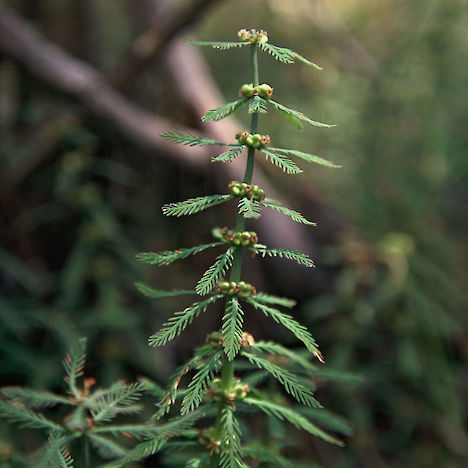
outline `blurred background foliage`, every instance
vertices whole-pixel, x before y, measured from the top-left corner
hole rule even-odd
[[[298,208],[319,224],[307,234],[317,267],[311,275],[290,275],[267,266],[255,272],[267,289],[295,296],[301,303],[295,314],[313,330],[330,367],[360,374],[365,380],[359,385],[320,383],[317,394],[323,405],[349,419],[354,431],[344,450],[301,439],[303,455],[326,467],[428,467],[453,468],[468,465],[467,410],[467,290],[468,116],[468,29],[468,11],[464,0],[336,0],[227,0],[210,2],[187,33],[203,40],[231,40],[240,27],[267,29],[272,43],[298,50],[324,67],[320,74],[297,65],[284,66],[263,55],[260,60],[261,80],[273,85],[277,99],[315,119],[338,124],[336,128],[299,132],[272,113],[260,119],[277,146],[299,148],[343,164],[340,170],[311,167],[296,180],[265,166],[266,177],[291,207]],[[62,354],[81,335],[89,337],[89,370],[103,385],[144,374],[163,384],[176,365],[216,326],[216,318],[195,322],[198,332],[156,352],[146,345],[147,338],[178,304],[176,300],[150,305],[133,292],[132,283],[143,279],[159,289],[191,286],[210,260],[195,257],[170,268],[150,271],[135,262],[135,252],[190,246],[210,238],[206,227],[226,223],[220,210],[181,221],[164,218],[158,208],[164,203],[220,190],[194,167],[161,157],[160,151],[147,152],[128,141],[114,125],[48,86],[7,55],[0,55],[1,244],[0,249],[0,365],[3,383],[53,389],[60,383]],[[116,69],[137,34],[149,23],[140,13],[151,4],[157,14],[166,2],[152,0],[124,1],[20,0],[4,2],[60,47],[106,73]],[[124,94],[134,102],[181,125],[197,126],[189,111],[183,111],[163,58],[142,68]],[[234,100],[239,85],[249,81],[247,58],[240,50],[219,53],[203,49],[203,55],[226,100]],[[249,318],[248,325],[259,334],[278,333]],[[15,429],[3,425],[6,453]],[[188,1],[169,2],[176,11],[191,7]]]

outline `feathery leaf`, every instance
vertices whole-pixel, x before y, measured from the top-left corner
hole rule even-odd
[[[37,391],[21,387],[12,386],[1,388],[0,392],[9,399],[19,400],[24,406],[31,408],[41,408],[54,406],[57,404],[61,404],[72,405],[73,403],[69,398],[46,391]]]
[[[299,151],[279,148],[275,148],[269,147],[269,150],[276,153],[281,153],[281,155],[295,156],[300,158],[306,161],[318,164],[324,166],[334,168],[339,168],[342,166],[337,165],[318,156],[317,156]]]
[[[259,341],[255,343],[254,351],[259,352],[265,352],[271,354],[279,354],[288,357],[292,361],[298,364],[308,373],[315,376],[315,372],[318,371],[318,367],[311,363],[307,359],[296,352],[285,347],[277,343],[269,341]]]
[[[98,453],[102,458],[107,459],[111,459],[125,456],[128,451],[112,440],[102,436],[96,434],[93,432],[89,434],[89,438],[91,443],[96,449]]]
[[[234,411],[232,407],[228,405],[225,405],[222,410],[221,415],[222,435],[220,458],[219,462],[221,468],[247,468],[245,464],[242,461],[242,454],[240,440],[240,435],[241,433],[239,424],[234,415]]]
[[[216,41],[197,41],[189,40],[184,42],[188,44],[198,46],[208,46],[216,49],[225,50],[233,48],[238,48],[250,45],[250,42],[246,42]]]
[[[229,162],[238,157],[241,153],[243,151],[246,149],[246,146],[242,145],[244,146],[237,147],[229,150],[215,157],[212,157],[212,162]]]
[[[216,261],[203,275],[196,287],[196,292],[200,295],[205,295],[209,293],[215,286],[220,279],[232,265],[233,256],[235,249],[234,247],[229,247],[226,252],[218,256]]]
[[[297,339],[303,342],[304,346],[322,362],[323,362],[323,358],[319,350],[316,342],[306,327],[295,320],[288,314],[283,313],[277,309],[270,307],[254,299],[256,298],[249,298],[245,300],[256,308],[264,312],[267,316],[269,315],[275,322],[279,323],[291,331],[295,335]]]
[[[180,334],[187,326],[191,324],[192,320],[207,309],[207,306],[224,296],[218,295],[214,295],[203,301],[195,303],[184,310],[177,312],[164,324],[162,329],[150,337],[149,342],[150,346],[163,346],[166,342],[171,340]]]
[[[231,144],[217,141],[217,140],[196,136],[179,132],[172,132],[168,131],[161,134],[162,137],[168,141],[189,146],[204,146],[209,145],[232,146],[239,146],[237,143]]]
[[[336,126],[332,124],[327,124],[317,121],[312,120],[301,112],[287,107],[275,101],[270,99],[269,101],[276,109],[296,126],[301,129],[303,128],[301,121],[303,121],[313,126],[317,127],[328,128]]]
[[[202,211],[208,208],[221,204],[234,198],[232,195],[212,195],[208,196],[205,196],[193,198],[180,202],[174,202],[163,205],[162,210],[166,216],[177,216],[177,217],[194,214]]]
[[[322,68],[310,61],[305,58],[299,54],[287,48],[280,47],[267,43],[258,43],[259,47],[264,51],[269,53],[271,55],[276,59],[284,63],[294,63],[296,60],[306,64],[320,71]]]
[[[284,386],[285,390],[299,402],[310,407],[321,407],[320,403],[314,398],[311,390],[304,386],[293,373],[255,354],[246,351],[242,351],[242,355],[248,359],[251,364],[255,365],[259,368],[267,371],[272,375]]]
[[[41,414],[39,414],[29,409],[18,403],[8,402],[0,400],[0,415],[13,422],[20,423],[22,427],[26,427],[38,429],[46,429],[50,431],[57,431],[61,433],[62,429],[60,426],[46,418]]]
[[[147,297],[151,299],[171,297],[182,295],[193,295],[197,293],[193,290],[171,290],[173,291],[156,290],[140,282],[136,282],[135,286],[139,291]]]
[[[78,389],[76,380],[83,375],[83,370],[86,357],[86,338],[83,337],[79,339],[77,344],[71,348],[70,352],[65,357],[63,363],[66,373],[65,379],[69,386],[70,393],[76,397],[80,397],[80,390]]]
[[[147,252],[140,253],[136,256],[139,261],[143,263],[160,266],[166,266],[172,263],[177,260],[184,259],[190,256],[198,253],[209,248],[213,248],[224,244],[222,241],[213,243],[196,246],[195,247],[178,249],[173,251],[164,251],[159,253]]]
[[[276,200],[266,199],[258,203],[262,206],[267,207],[275,210],[290,217],[293,221],[304,224],[315,226],[317,224],[308,220],[300,213],[296,211],[281,205]]]
[[[292,409],[284,407],[270,401],[250,398],[246,398],[244,402],[251,405],[255,405],[267,414],[273,415],[282,420],[286,420],[299,429],[301,429],[330,443],[340,446],[344,445],[340,440],[332,436],[311,422],[303,416],[297,413]]]
[[[218,121],[230,115],[236,111],[248,102],[248,98],[242,97],[244,98],[239,99],[235,101],[224,104],[218,108],[212,109],[206,112],[202,118],[202,121],[206,122],[209,121]]]
[[[242,327],[243,323],[243,311],[237,297],[232,297],[226,304],[225,314],[223,317],[223,324],[222,329],[223,345],[227,356],[229,360],[233,360],[241,348],[243,333]]]
[[[262,98],[256,94],[250,102],[248,111],[250,114],[257,113],[266,113],[267,111],[267,105],[266,101]]]
[[[221,368],[222,363],[221,359],[224,353],[220,350],[214,354],[205,361],[203,361],[197,365],[198,372],[195,375],[188,386],[187,391],[182,402],[181,410],[181,414],[185,415],[197,408],[203,399],[208,385],[214,377],[215,373]]]
[[[308,255],[296,250],[290,249],[277,249],[259,248],[255,248],[256,253],[260,254],[264,258],[265,256],[285,258],[291,260],[295,261],[299,264],[308,267],[313,267],[314,263],[313,262]]]
[[[255,297],[257,301],[262,302],[260,303],[271,304],[280,305],[284,307],[291,308],[295,306],[296,305],[296,301],[292,299],[280,297],[272,295],[267,294],[263,292],[259,292]]]
[[[295,163],[286,156],[279,154],[277,154],[265,149],[258,150],[263,153],[268,160],[273,164],[279,167],[288,174],[297,174],[303,172]]]
[[[58,456],[59,468],[73,468],[73,465],[74,461],[68,449],[64,447],[63,447],[58,451]]]
[[[127,384],[123,382],[116,382],[108,389],[95,394],[88,399],[87,402],[92,404],[90,412],[95,422],[109,421],[119,414],[127,412],[125,407],[128,407],[138,400],[144,389],[143,384],[137,383]]]
[[[238,204],[239,214],[242,214],[244,218],[249,218],[253,219],[261,217],[260,213],[261,207],[259,202],[251,200],[247,198],[243,197],[244,198],[240,198]]]

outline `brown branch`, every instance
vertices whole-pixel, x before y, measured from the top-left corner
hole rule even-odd
[[[161,132],[174,126],[165,119],[140,108],[129,101],[108,85],[103,75],[84,62],[71,56],[41,36],[28,24],[0,2],[0,51],[14,59],[29,73],[60,92],[73,97],[87,108],[93,114],[106,120],[112,124],[129,140],[141,148],[159,152],[161,156],[169,157],[174,161],[181,161],[195,168],[209,167],[206,151],[199,148],[174,147],[159,136]],[[189,134],[191,129],[180,129]]]
[[[218,0],[194,0],[184,10],[173,12],[169,20],[162,22],[159,16],[155,18],[151,24],[139,35],[133,43],[127,55],[116,70],[112,73],[110,81],[117,89],[124,89],[132,80],[141,69],[149,63],[157,58],[161,52],[174,37],[189,26],[210,6]]]

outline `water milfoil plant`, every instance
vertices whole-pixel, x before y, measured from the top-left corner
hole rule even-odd
[[[313,261],[306,253],[287,248],[271,248],[261,243],[256,232],[246,228],[246,221],[260,217],[262,209],[268,208],[290,217],[293,221],[307,225],[315,225],[300,213],[268,197],[264,190],[252,182],[255,158],[262,157],[289,175],[300,174],[302,170],[296,160],[331,167],[339,167],[318,156],[293,149],[274,147],[274,137],[259,132],[259,115],[270,110],[278,111],[298,128],[308,125],[316,127],[333,126],[313,120],[297,110],[291,109],[273,99],[274,90],[268,83],[260,83],[258,61],[259,50],[286,64],[299,62],[318,70],[318,66],[292,50],[270,44],[266,31],[241,29],[238,34],[239,42],[210,42],[190,41],[194,45],[211,47],[222,50],[244,48],[250,51],[252,82],[241,85],[238,99],[206,112],[202,121],[218,121],[246,107],[251,117],[250,126],[228,143],[178,132],[166,132],[162,136],[170,142],[191,146],[220,146],[227,150],[211,158],[213,162],[227,163],[246,154],[245,174],[242,181],[232,181],[224,194],[206,195],[164,205],[162,209],[165,215],[178,217],[197,213],[214,206],[229,202],[238,203],[238,214],[233,228],[213,228],[215,241],[206,244],[156,253],[150,252],[138,254],[139,261],[153,265],[164,266],[211,248],[225,248],[203,275],[193,290],[160,291],[141,283],[137,284],[138,289],[150,298],[160,298],[180,295],[196,295],[200,298],[183,310],[177,312],[148,340],[152,346],[162,346],[182,334],[200,314],[205,313],[212,304],[223,300],[224,312],[220,329],[209,334],[205,343],[195,350],[192,358],[178,369],[159,405],[157,416],[162,417],[180,404],[180,418],[195,412],[198,423],[181,438],[168,440],[146,451],[146,456],[170,444],[187,448],[179,466],[207,468],[217,467],[230,468],[246,467],[249,459],[255,459],[278,466],[291,466],[279,451],[264,441],[243,440],[242,434],[249,429],[243,417],[258,412],[266,413],[331,443],[341,445],[340,441],[317,425],[313,419],[321,406],[314,396],[313,376],[320,374],[319,363],[313,363],[300,351],[294,351],[272,341],[258,341],[243,328],[245,313],[260,312],[291,332],[321,364],[324,360],[315,340],[308,329],[283,310],[293,308],[295,301],[260,291],[242,279],[243,254],[246,250],[258,258],[279,257],[296,262],[305,267],[314,267]],[[282,396],[273,399],[262,386],[267,377],[272,377],[297,404],[293,404]],[[304,416],[301,405],[313,409]],[[181,383],[182,379],[189,381],[185,387]]]

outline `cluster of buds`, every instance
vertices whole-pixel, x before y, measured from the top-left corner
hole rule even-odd
[[[236,378],[235,383],[232,388],[228,389],[224,387],[221,378],[215,378],[211,383],[210,387],[207,393],[208,397],[216,401],[225,401],[233,406],[235,400],[244,400],[250,390],[248,384],[244,384],[240,383],[240,379]]]
[[[257,295],[255,287],[250,284],[243,281],[237,283],[233,281],[230,282],[226,281],[222,281],[217,284],[214,290],[216,292],[222,294],[226,296],[236,296],[244,299],[253,296]]]
[[[272,96],[273,92],[273,88],[269,85],[265,83],[254,87],[252,83],[248,84],[244,84],[239,90],[239,96],[242,97],[250,98],[257,95],[264,99],[268,99]]]
[[[232,181],[228,186],[229,190],[231,194],[237,197],[245,197],[251,200],[261,201],[265,199],[265,193],[263,189],[261,189],[256,185],[251,185],[237,181]]]
[[[241,145],[247,145],[257,149],[268,145],[271,141],[270,135],[250,134],[247,130],[235,136]]]
[[[238,36],[241,41],[255,43],[264,43],[268,42],[268,34],[266,31],[262,30],[258,31],[254,29],[252,29],[249,31],[244,28],[238,31]]]
[[[258,243],[258,235],[254,232],[250,232],[246,231],[242,232],[238,232],[230,230],[226,227],[221,229],[220,233],[225,241],[235,246],[239,246],[246,247],[252,246]]]
[[[222,333],[219,331],[214,331],[206,336],[206,343],[210,345],[210,346],[214,348],[219,349],[223,346],[223,342]],[[241,346],[251,348],[255,345],[255,340],[251,334],[247,332],[243,332],[241,343]]]
[[[210,454],[211,455],[215,454],[219,454],[221,446],[221,442],[220,435],[216,428],[217,427],[210,427],[203,430],[198,431],[198,442],[209,450]]]

